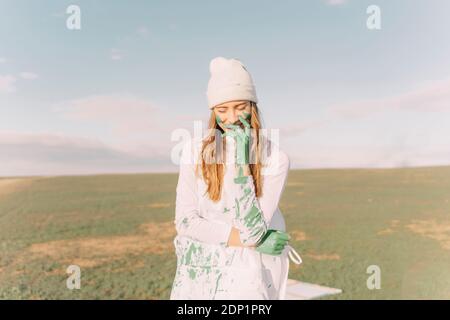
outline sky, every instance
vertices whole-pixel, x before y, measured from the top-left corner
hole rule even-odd
[[[384,168],[450,165],[450,2],[443,0],[354,1],[350,0],[269,1],[261,0],[231,1],[47,1],[0,0],[0,176],[57,175],[146,172],[177,172],[178,165],[173,156],[180,144],[178,133],[194,135],[195,120],[205,127],[209,114],[206,97],[210,60],[218,56],[240,59],[251,73],[255,84],[264,127],[279,130],[279,145],[290,157],[291,168]],[[80,29],[71,29],[66,26],[72,15],[66,8],[76,4],[80,10]],[[366,10],[372,4],[379,8],[380,29],[368,28],[367,23],[374,15]]]

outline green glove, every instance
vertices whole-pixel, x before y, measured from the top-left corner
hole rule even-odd
[[[236,164],[240,165],[244,165],[249,164],[249,147],[251,131],[250,128],[250,124],[244,119],[249,117],[251,115],[247,113],[244,114],[245,118],[239,115],[239,119],[244,126],[244,131],[240,126],[236,125],[225,125],[225,127],[232,130],[226,132],[221,135],[223,136],[229,136],[233,137],[236,141]]]
[[[256,247],[256,251],[266,254],[273,255],[280,255],[284,249],[285,245],[289,242],[290,236],[286,233],[282,231],[270,229],[266,233],[260,242],[260,244]]]

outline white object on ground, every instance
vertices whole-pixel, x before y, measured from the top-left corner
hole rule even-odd
[[[291,279],[288,279],[287,282],[286,295],[285,300],[305,300],[317,298],[329,295],[332,295],[342,293],[342,289],[332,288],[328,287],[299,281]]]

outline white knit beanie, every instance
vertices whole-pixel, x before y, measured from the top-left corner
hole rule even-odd
[[[208,105],[210,109],[219,104],[230,101],[239,100],[248,100],[257,103],[256,90],[250,74],[240,60],[232,58],[233,59],[227,59],[223,57],[217,57],[212,59],[209,66],[210,73],[211,75],[208,84],[207,93]]]

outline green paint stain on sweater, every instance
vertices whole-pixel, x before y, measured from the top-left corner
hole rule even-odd
[[[244,219],[245,223],[246,226],[250,228],[254,227],[261,219],[260,218],[260,212],[258,208],[254,205],[252,205],[251,209],[245,217]]]
[[[193,269],[189,269],[189,276],[191,279],[195,279],[197,274],[195,273],[197,272]]]

